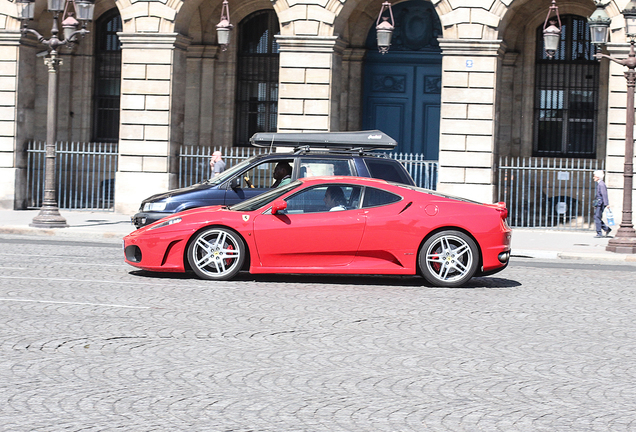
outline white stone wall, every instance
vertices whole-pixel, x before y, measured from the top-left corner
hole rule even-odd
[[[627,83],[624,72],[628,69],[611,61],[609,65],[610,70],[608,104],[606,175],[605,180],[608,187],[609,200],[618,226],[622,218],[622,213],[625,153],[626,139],[625,141],[627,114],[626,110],[627,98]],[[608,54],[616,58],[627,58],[629,51],[629,44],[612,43],[607,46]],[[636,192],[631,202],[636,203]]]
[[[495,149],[495,123],[496,79],[502,48],[501,42],[448,40],[442,39],[440,43],[443,56],[442,67],[441,122],[440,129],[439,182],[438,187],[440,191],[485,202],[491,202],[494,198],[494,188],[493,173]]]
[[[339,101],[340,94],[337,90],[338,86],[334,81],[334,69],[339,70],[339,46],[335,37],[308,36],[304,37],[287,37],[281,36],[276,39],[280,47],[279,105],[278,130],[282,132],[289,131],[328,131],[332,129],[332,120],[337,117],[333,112]]]
[[[0,208],[13,208],[13,203],[15,199],[15,181],[18,167],[16,162],[18,127],[18,85],[20,48],[19,39],[5,35],[0,38]]]
[[[183,121],[185,106],[185,90],[186,50],[189,41],[178,34],[137,34],[120,34],[122,45],[122,72],[119,165],[116,180],[116,211],[131,212],[137,208],[141,200],[158,191],[176,187],[175,173],[179,146],[183,143]]]

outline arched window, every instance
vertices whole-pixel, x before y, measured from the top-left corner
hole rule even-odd
[[[95,25],[95,69],[93,141],[98,142],[117,142],[119,137],[119,126],[121,67],[121,45],[117,33],[122,31],[122,23],[119,11],[115,8],[100,16]]]
[[[239,39],[237,73],[236,130],[236,146],[248,146],[250,137],[257,132],[275,132],[277,128],[277,113],[279,70],[279,50],[273,36],[279,33],[279,26],[277,16],[273,10],[264,10],[253,13],[239,23]]]
[[[599,84],[599,64],[593,57],[595,49],[591,43],[588,23],[586,18],[573,15],[564,15],[562,19],[562,32],[560,44],[554,58],[548,58],[544,51],[542,35],[542,26],[537,29],[536,37],[537,42],[534,115],[534,156],[596,158],[596,137]]]

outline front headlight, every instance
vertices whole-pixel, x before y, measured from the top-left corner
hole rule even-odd
[[[183,220],[179,217],[175,218],[168,219],[168,220],[163,222],[148,229],[149,230],[158,229],[156,228],[161,228],[178,223],[179,223]]]
[[[143,205],[143,211],[161,211],[165,210],[167,203],[165,202],[150,202]]]

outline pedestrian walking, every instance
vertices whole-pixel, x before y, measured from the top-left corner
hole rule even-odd
[[[221,151],[214,151],[210,161],[210,164],[214,178],[219,175],[225,170],[226,165],[225,161],[223,161]]]
[[[595,238],[607,237],[611,231],[611,228],[605,224],[602,218],[605,208],[609,208],[609,203],[607,189],[604,179],[604,172],[601,170],[595,170],[592,177],[597,184],[595,198],[593,202],[594,208],[594,217],[596,232]],[[605,235],[602,234],[604,230]]]

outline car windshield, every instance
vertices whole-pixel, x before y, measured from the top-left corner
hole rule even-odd
[[[211,178],[205,182],[208,184],[216,185],[222,183],[228,179],[233,177],[236,174],[242,171],[255,160],[259,156],[253,156],[233,166],[219,175],[215,177]]]
[[[293,189],[299,186],[301,182],[297,180],[295,181],[283,186],[275,188],[269,191],[242,202],[229,207],[229,210],[234,211],[254,211],[266,205]]]

